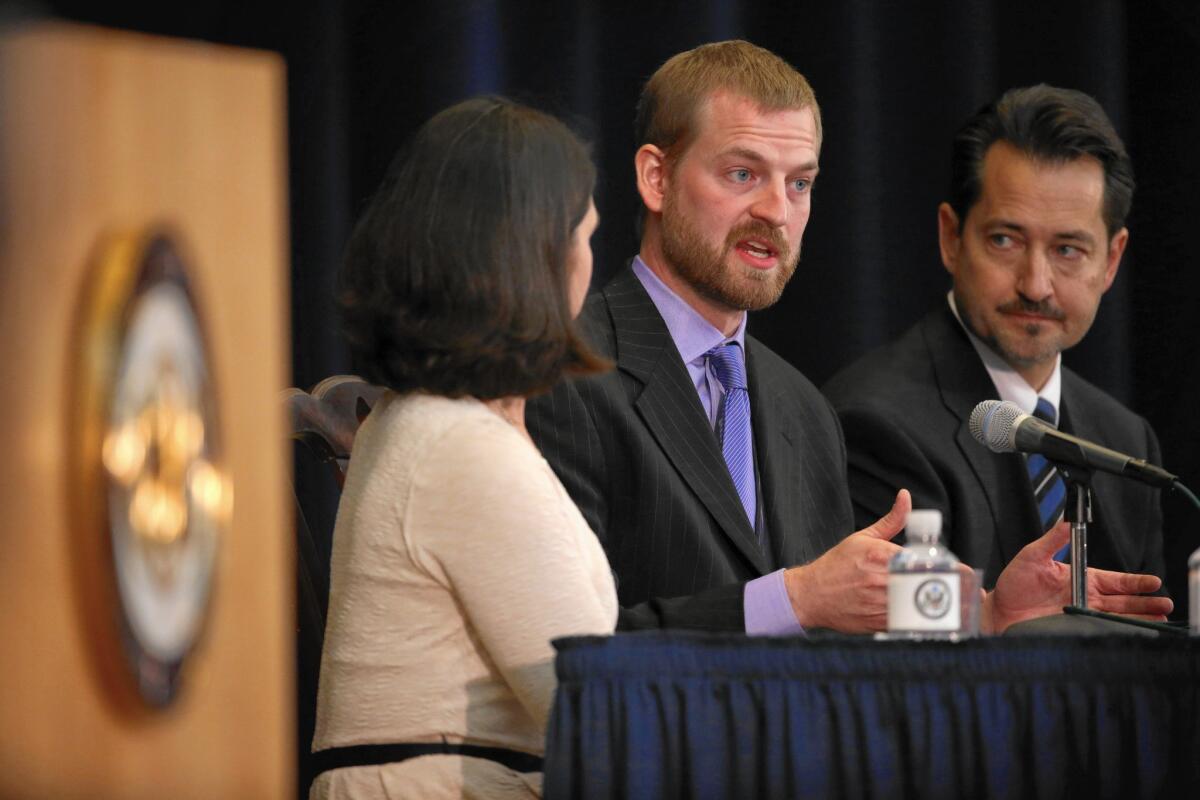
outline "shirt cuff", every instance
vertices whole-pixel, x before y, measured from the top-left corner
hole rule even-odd
[[[804,635],[804,630],[796,618],[787,592],[784,577],[784,568],[748,582],[744,590],[744,620],[746,634],[752,636],[787,636]]]

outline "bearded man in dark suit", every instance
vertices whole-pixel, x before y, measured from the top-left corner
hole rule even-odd
[[[1005,399],[1077,436],[1158,464],[1159,444],[1148,422],[1061,364],[1061,352],[1079,342],[1091,326],[1101,298],[1114,281],[1130,234],[1124,224],[1134,189],[1132,167],[1124,146],[1098,103],[1080,92],[1041,85],[1011,90],[969,119],[954,138],[951,200],[938,208],[941,255],[954,283],[947,299],[899,339],[850,366],[823,387],[841,417],[849,452],[849,479],[857,519],[870,517],[900,485],[909,488],[917,506],[942,510],[946,542],[964,561],[986,569],[985,585],[991,585],[1023,546],[1059,521],[1067,497],[1062,476],[1040,456],[992,453],[974,440],[966,426],[973,407],[983,399]],[[1089,526],[1088,564],[1164,576],[1162,520],[1157,489],[1099,473],[1094,478],[1094,523]]]
[[[645,212],[641,250],[626,269],[589,300],[580,319],[595,349],[616,362],[612,374],[566,382],[526,406],[527,428],[606,549],[622,606],[619,628],[672,627],[789,635],[812,627],[864,633],[886,626],[886,564],[899,547],[889,540],[902,529],[911,505],[907,491],[898,491],[880,519],[854,533],[842,433],[832,408],[809,381],[760,342],[745,334],[746,313],[775,303],[795,269],[810,206],[822,136],[819,109],[808,82],[782,59],[746,41],[707,44],[669,59],[648,81],[639,102],[635,170]],[[1029,548],[1004,585],[985,600],[984,627],[1002,628],[1012,621],[1057,610],[1068,587],[1054,569],[1043,549]],[[1144,599],[1124,596],[1157,579],[1100,575],[1104,596],[1096,606],[1118,611],[1143,610]]]

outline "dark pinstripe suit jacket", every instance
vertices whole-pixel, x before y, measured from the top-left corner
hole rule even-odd
[[[526,411],[529,431],[602,542],[617,580],[621,628],[672,627],[743,631],[743,584],[777,568],[811,561],[852,531],[852,515],[845,479],[845,451],[838,422],[829,404],[806,378],[759,342],[746,336],[748,382],[760,489],[770,549],[763,552],[745,515],[716,440],[692,382],[662,318],[633,272],[627,268],[587,302],[580,319],[596,350],[615,361],[616,369],[608,374],[563,382],[550,394],[530,402]]]
[[[911,490],[915,507],[941,509],[949,547],[965,562],[985,569],[989,588],[1016,553],[1037,535],[1040,525],[1024,462],[1020,454],[995,454],[974,440],[967,427],[970,413],[979,401],[997,398],[997,391],[975,349],[945,304],[921,320],[901,338],[853,363],[822,388],[840,413],[849,449],[849,478],[857,521],[872,520],[879,509],[886,511],[899,486]],[[1162,520],[1158,489],[1099,473],[1093,478],[1095,523],[1089,527],[1088,560],[1091,566],[1155,574],[1164,578]],[[1061,427],[1078,436],[1159,464],[1159,444],[1148,422],[1067,368],[1062,368]]]

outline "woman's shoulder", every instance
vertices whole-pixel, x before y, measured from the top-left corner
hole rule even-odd
[[[492,438],[487,432],[493,423],[504,424],[479,401],[471,397],[455,398],[414,392],[400,395],[388,393],[363,424],[359,434],[375,440],[387,440],[389,445],[405,442],[418,444],[422,449],[439,446],[445,440],[460,442],[482,432],[486,440]]]
[[[475,398],[455,398],[419,393],[393,397],[368,431],[368,436],[374,440],[373,448],[384,448],[393,456],[422,466],[421,472],[448,473],[467,479],[482,479],[499,477],[512,470],[537,469],[542,459],[536,448],[511,425]]]
[[[512,537],[521,544],[531,535],[529,530],[543,528],[554,536],[562,536],[564,510],[570,501],[534,444],[515,427],[478,401],[440,400],[421,401],[429,413],[438,417],[436,434],[429,432],[434,425],[431,419],[425,419],[427,440],[410,465],[412,477],[406,494],[407,520],[411,531],[421,531],[424,542],[443,539],[437,532],[470,529],[473,541],[504,541]]]

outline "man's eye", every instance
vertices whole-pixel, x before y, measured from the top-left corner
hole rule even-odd
[[[1000,233],[996,234],[992,234],[989,238],[992,244],[998,247],[1005,248],[1010,246],[1014,243],[1012,237],[1006,234]]]
[[[1073,259],[1077,258],[1082,255],[1082,251],[1078,248],[1072,245],[1060,245],[1056,247],[1056,254],[1062,258]]]
[[[749,181],[751,177],[750,171],[746,169],[737,169],[730,172],[731,179],[738,183],[745,183]]]
[[[800,179],[796,179],[792,181],[794,192],[801,193],[808,191],[812,183],[807,179]]]

